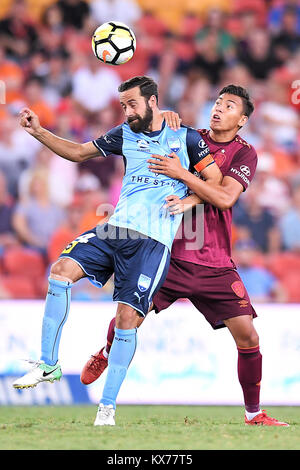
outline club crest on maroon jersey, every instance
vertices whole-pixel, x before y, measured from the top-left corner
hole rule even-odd
[[[245,291],[245,289],[243,283],[240,281],[236,281],[231,284],[231,287],[233,291],[237,296],[241,298],[244,297]]]
[[[214,160],[218,166],[220,168],[225,162],[226,158],[226,154],[224,149],[218,149],[213,155]]]

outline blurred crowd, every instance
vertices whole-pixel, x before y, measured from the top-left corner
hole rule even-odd
[[[0,11],[0,298],[43,298],[46,292],[49,267],[68,243],[80,234],[105,220],[106,212],[98,208],[103,204],[115,206],[120,190],[124,170],[122,157],[97,158],[79,165],[66,161],[49,151],[20,127],[17,116],[21,108],[27,106],[37,113],[43,126],[64,138],[80,142],[92,140],[123,121],[117,89],[120,82],[134,75],[150,75],[158,82],[160,91],[160,108],[177,110],[185,124],[198,128],[208,128],[210,110],[219,90],[226,84],[232,83],[247,87],[255,104],[255,111],[246,127],[239,134],[256,148],[259,160],[255,179],[234,208],[233,247],[234,260],[254,302],[300,302],[300,0],[232,0],[105,0],[1,0]],[[132,60],[119,67],[106,66],[97,60],[91,51],[91,36],[96,27],[108,20],[121,21],[132,27],[137,37],[137,50]],[[84,279],[73,286],[73,298],[79,300],[111,300],[112,283],[99,290]]]

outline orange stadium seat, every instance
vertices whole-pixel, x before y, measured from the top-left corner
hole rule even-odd
[[[45,264],[43,258],[39,253],[29,249],[21,248],[12,248],[7,250],[6,250],[3,256],[3,268],[5,272],[9,275],[18,276],[25,276],[29,279],[35,279],[44,278],[45,274]]]
[[[169,29],[174,31],[178,30],[182,16],[185,10],[184,6],[184,2],[180,0],[168,0],[152,1],[150,4],[149,0],[139,0],[138,2],[140,6],[144,11],[148,11],[152,13],[166,24]]]
[[[300,301],[300,255],[294,253],[289,252],[285,253],[281,253],[274,255],[270,257],[266,257],[266,266],[277,278],[279,280],[287,295],[287,301],[296,303]]]
[[[233,0],[200,0],[202,1],[196,0],[186,0],[186,2],[181,2],[184,3],[184,11],[188,13],[193,13],[198,15],[203,18],[204,18],[206,14],[209,10],[216,9],[229,13],[232,11]]]
[[[300,282],[300,273],[299,271],[296,273],[289,273],[284,276],[281,280],[281,283],[287,294],[288,299],[287,297],[288,302],[295,303],[299,303],[300,301],[300,288],[299,290]]]
[[[34,21],[40,21],[43,14],[46,9],[51,5],[57,2],[57,0],[25,0],[27,7],[28,16]],[[0,19],[4,18],[9,12],[11,7],[13,4],[14,0],[0,0]]]
[[[289,252],[287,253],[281,253],[270,257],[267,262],[267,266],[274,275],[279,279],[287,279],[287,277],[292,276],[295,278],[298,278],[298,288],[300,292],[299,286],[300,284],[299,275],[300,277],[300,255],[293,253]]]
[[[33,280],[23,276],[3,275],[0,278],[0,291],[6,294],[8,298],[21,299],[34,299],[38,297]]]
[[[7,14],[13,2],[13,0],[1,0],[0,5],[0,19],[4,18]]]
[[[26,2],[28,6],[28,11],[33,19],[34,20],[39,21],[41,18],[44,12],[50,5],[54,4],[58,0],[26,0]]]
[[[247,11],[251,11],[255,12],[260,23],[263,24],[265,21],[267,13],[267,8],[264,0],[233,0],[232,3],[232,10],[231,10],[233,14],[238,14]]]

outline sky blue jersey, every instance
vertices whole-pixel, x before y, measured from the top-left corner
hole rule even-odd
[[[187,194],[187,186],[180,181],[161,174],[153,173],[149,170],[147,160],[154,154],[167,156],[174,151],[179,157],[184,169],[201,171],[203,163],[209,155],[209,149],[199,133],[195,129],[183,126],[177,131],[171,130],[164,122],[160,131],[135,133],[130,128],[127,122],[112,129],[108,133],[93,141],[94,144],[104,157],[111,154],[124,156],[125,169],[120,196],[114,212],[107,223],[117,226],[131,229],[157,240],[167,246],[170,250],[175,236],[182,219],[182,214],[172,215],[164,208],[166,197],[172,195],[176,195],[183,199]],[[213,158],[208,163],[214,163]]]

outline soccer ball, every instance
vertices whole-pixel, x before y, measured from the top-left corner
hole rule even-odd
[[[132,30],[122,22],[111,21],[103,24],[96,29],[92,38],[92,48],[95,55],[99,60],[107,64],[114,65],[120,65],[125,63],[132,58],[136,48],[136,39]]]

